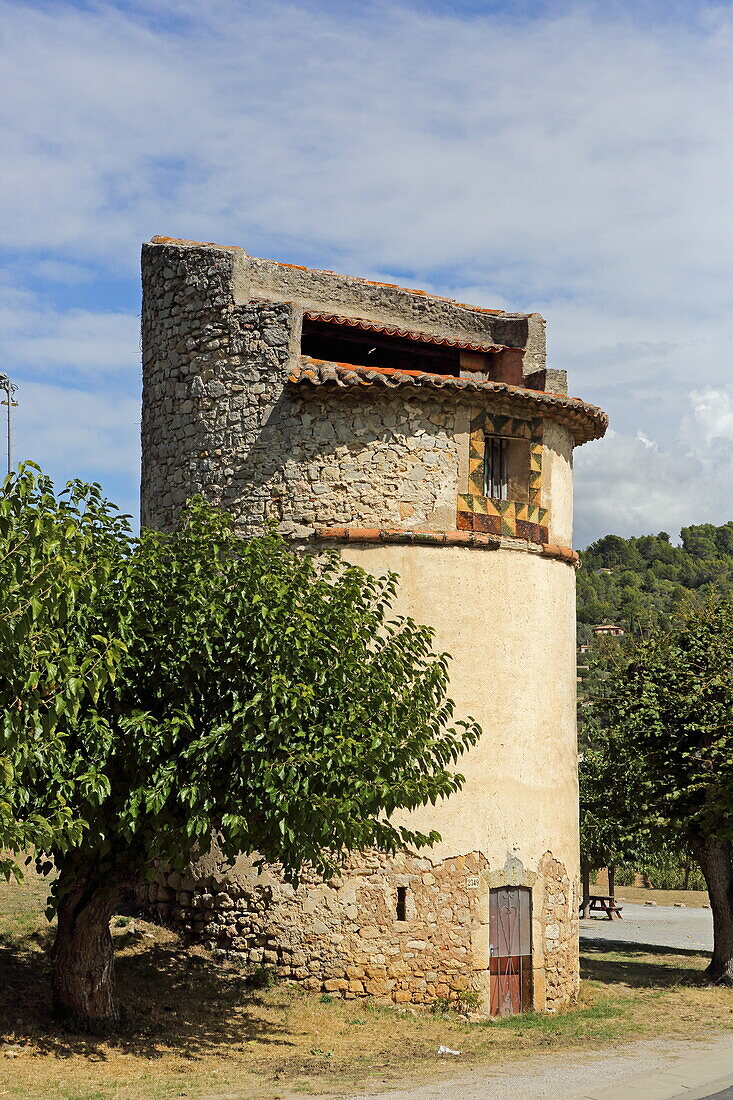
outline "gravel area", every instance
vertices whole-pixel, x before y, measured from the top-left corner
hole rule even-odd
[[[580,922],[580,933],[581,943],[600,943],[643,944],[681,949],[712,951],[712,914],[709,909],[685,908],[623,904],[623,919],[611,921],[594,917]]]
[[[605,1091],[643,1098],[678,1095],[674,1086],[666,1092],[657,1092],[650,1081],[647,1089],[645,1080],[662,1071],[682,1072],[692,1062],[709,1067],[709,1075],[701,1067],[699,1081],[718,1079],[724,1070],[733,1074],[733,1035],[714,1035],[704,1042],[681,1040],[647,1040],[630,1044],[615,1052],[576,1054],[570,1052],[505,1063],[494,1068],[477,1067],[454,1077],[387,1091],[349,1094],[348,1100],[500,1100],[583,1100]],[[680,1092],[686,1091],[691,1085],[680,1086]]]

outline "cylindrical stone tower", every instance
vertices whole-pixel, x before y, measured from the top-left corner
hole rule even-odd
[[[297,545],[340,545],[345,558],[378,575],[390,569],[400,575],[399,610],[436,628],[436,647],[452,654],[451,691],[459,713],[477,718],[483,738],[459,763],[467,781],[458,795],[414,814],[420,829],[438,829],[443,840],[431,850],[389,858],[369,852],[353,858],[339,879],[327,884],[312,880],[293,891],[273,872],[256,873],[245,859],[225,875],[210,856],[187,879],[171,874],[150,896],[161,914],[202,934],[212,945],[245,953],[253,963],[271,963],[311,987],[422,1003],[475,990],[491,1013],[557,1008],[574,996],[578,980],[577,921],[579,890],[577,782],[574,553],[572,547],[572,448],[604,433],[608,418],[598,409],[566,396],[565,373],[546,369],[543,318],[474,307],[417,291],[249,257],[243,250],[157,237],[143,248],[143,411],[142,522],[159,528],[172,522],[181,503],[196,491],[233,513],[243,535],[257,533],[272,518]]]

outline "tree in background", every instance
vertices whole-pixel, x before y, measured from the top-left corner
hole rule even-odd
[[[719,526],[704,524],[681,528],[679,545],[673,545],[667,532],[626,539],[613,535],[606,535],[581,553],[582,567],[578,575],[578,631],[581,642],[592,641],[592,625],[608,621],[618,623],[635,632],[649,624],[665,626],[684,604],[699,606],[712,596],[733,599],[733,521]]]
[[[628,747],[622,735],[615,729],[596,724],[585,728],[584,744],[579,759],[580,838],[583,903],[587,904],[591,874],[605,867],[610,870],[620,864],[642,864],[654,859],[660,840],[639,816],[635,793],[639,780],[640,762],[628,754]],[[598,681],[594,686],[596,691],[603,690],[603,681]]]
[[[216,842],[226,859],[253,852],[294,880],[305,863],[328,876],[347,851],[374,848],[387,852],[434,843],[438,836],[393,823],[393,814],[452,794],[464,780],[452,767],[480,732],[473,721],[453,721],[453,702],[447,698],[448,657],[432,653],[432,630],[389,615],[398,579],[392,575],[377,579],[357,568],[343,565],[337,555],[296,555],[274,534],[245,543],[234,535],[230,519],[199,502],[188,507],[177,530],[164,534],[146,531],[132,548],[120,542],[106,582],[95,594],[83,623],[87,639],[114,637],[120,642],[117,672],[82,696],[80,704],[59,714],[52,735],[59,748],[51,758],[51,783],[63,790],[68,814],[80,826],[60,844],[52,840],[42,846],[59,871],[52,896],[59,923],[52,955],[55,1001],[61,1011],[89,1028],[112,1024],[118,1019],[109,920],[124,889],[140,881],[159,860],[180,869]],[[44,794],[39,781],[23,797],[26,816],[45,812]],[[79,781],[79,760],[94,781]]]
[[[610,667],[594,705],[595,726],[601,733],[601,764],[597,768],[592,752],[588,754],[586,785],[586,844],[591,851],[629,836],[629,822],[636,822],[636,838],[663,836],[668,846],[676,840],[691,849],[705,877],[713,913],[714,947],[708,975],[713,982],[733,986],[733,607],[727,603],[709,603],[696,613],[680,616],[667,631],[656,630],[626,650],[619,648],[617,664]],[[610,837],[594,824],[593,814],[600,806],[592,797],[607,779],[611,775],[609,806],[621,828]]]

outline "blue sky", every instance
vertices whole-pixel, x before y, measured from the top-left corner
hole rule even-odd
[[[146,0],[145,4],[0,2],[0,107],[4,156],[0,184],[0,365],[19,383],[16,457],[39,460],[57,479],[78,475],[100,481],[126,510],[137,511],[139,387],[139,246],[156,233],[242,245],[250,253],[419,286],[486,306],[538,310],[547,316],[551,362],[570,371],[571,391],[609,410],[613,432],[577,453],[577,545],[612,530],[625,535],[731,518],[727,489],[733,474],[733,380],[729,362],[733,336],[733,154],[729,135],[733,100],[733,8],[730,3],[434,3]]]

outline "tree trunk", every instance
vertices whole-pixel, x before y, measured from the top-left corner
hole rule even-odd
[[[733,850],[729,841],[709,836],[694,836],[692,840],[692,847],[705,879],[709,895],[713,919],[713,955],[706,974],[713,983],[733,987]]]
[[[109,1031],[120,1019],[116,1001],[114,981],[114,951],[109,923],[119,896],[119,888],[108,881],[103,883],[93,877],[76,877],[62,871],[59,881],[58,926],[52,953],[52,978],[55,1011],[63,1018],[81,1029],[97,1032]]]
[[[581,915],[582,919],[587,919],[590,915],[590,865],[583,863],[581,864],[582,896]]]
[[[684,866],[683,890],[687,891],[689,888],[689,882],[691,871],[691,866],[688,862]]]
[[[609,897],[613,900],[615,896],[615,865],[609,864],[607,868],[608,882],[608,891]]]

